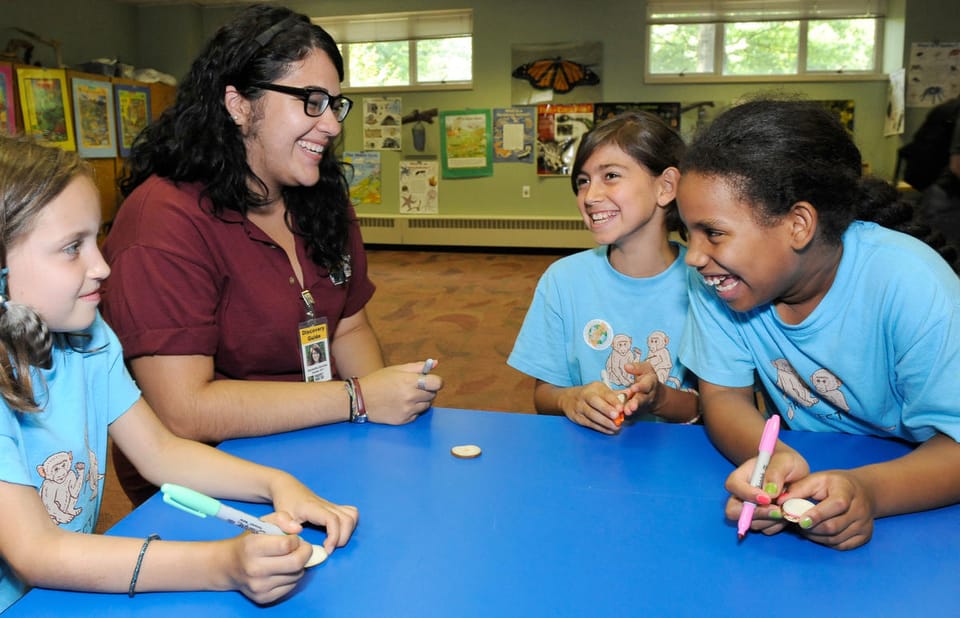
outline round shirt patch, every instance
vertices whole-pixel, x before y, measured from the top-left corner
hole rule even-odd
[[[602,350],[607,348],[611,345],[613,336],[613,330],[610,324],[603,320],[596,319],[588,322],[584,328],[583,335],[584,340],[588,346],[595,350]]]

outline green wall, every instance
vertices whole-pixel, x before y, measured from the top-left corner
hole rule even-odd
[[[436,108],[441,110],[504,107],[511,105],[512,44],[603,41],[602,99],[606,101],[678,101],[684,104],[707,100],[717,102],[710,115],[743,95],[770,90],[797,93],[812,99],[853,99],[856,104],[855,139],[876,174],[889,178],[893,174],[896,150],[904,141],[901,137],[882,137],[887,81],[873,81],[647,85],[643,80],[645,45],[643,24],[644,3],[633,0],[601,0],[588,4],[578,0],[488,0],[474,2],[475,87],[469,91],[413,92],[401,94],[405,110]],[[71,65],[97,56],[115,57],[181,77],[208,37],[238,9],[234,8],[200,8],[191,4],[133,6],[110,0],[0,0],[0,28],[9,37],[14,35],[8,26],[17,25],[63,41],[64,62]],[[440,215],[577,216],[568,179],[537,177],[533,164],[495,164],[493,177],[441,181]],[[902,66],[912,41],[960,41],[960,20],[956,16],[956,0],[891,0],[884,47],[886,71]],[[470,3],[445,0],[406,0],[401,7],[390,0],[293,0],[286,3],[290,8],[314,16],[457,8]],[[413,153],[409,131],[404,131],[405,152],[382,152],[383,204],[360,207],[360,213],[396,213],[398,209],[398,161]],[[344,126],[344,147],[349,150],[361,149],[361,114],[353,113]],[[908,108],[906,137],[916,129],[928,110]],[[427,153],[439,151],[437,122],[427,126]],[[696,121],[695,111],[683,116],[685,136]],[[579,102],[577,89],[555,101]],[[531,198],[521,198],[521,186],[531,186]],[[360,104],[364,93],[352,95]]]

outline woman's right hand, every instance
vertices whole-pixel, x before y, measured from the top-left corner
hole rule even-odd
[[[274,535],[246,533],[222,542],[225,548],[224,557],[226,561],[224,571],[230,582],[228,589],[237,590],[256,603],[264,604],[276,601],[291,592],[305,573],[305,566],[313,553],[313,546],[296,535]]]
[[[359,379],[369,421],[378,423],[394,425],[409,423],[430,408],[437,394],[443,387],[443,378],[435,373],[421,374],[425,361],[385,367]]]

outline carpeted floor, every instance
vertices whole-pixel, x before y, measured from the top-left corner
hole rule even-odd
[[[434,372],[444,377],[445,386],[436,400],[436,406],[511,412],[533,413],[533,380],[505,364],[540,275],[550,263],[569,252],[518,251],[497,253],[480,251],[395,249],[388,247],[368,248],[370,275],[378,289],[367,309],[368,315],[379,338],[388,364],[422,361],[429,357],[439,359],[439,366]],[[110,460],[97,532],[104,531],[129,512],[131,506],[117,483]]]

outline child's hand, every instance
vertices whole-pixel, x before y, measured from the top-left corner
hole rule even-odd
[[[313,553],[311,544],[294,535],[283,536],[247,533],[235,538],[220,542],[227,550],[224,557],[224,571],[230,582],[228,588],[238,590],[256,603],[264,604],[278,600],[293,590],[305,571],[305,565]]]
[[[875,514],[875,499],[869,489],[859,481],[856,475],[846,470],[833,470],[814,473],[790,485],[788,494],[777,500],[778,505],[790,498],[807,498],[819,504],[805,512],[799,524],[802,534],[815,542],[841,550],[853,549],[867,543],[872,536]]]
[[[738,520],[745,501],[755,502],[756,507],[750,529],[768,534],[774,534],[784,529],[786,525],[778,504],[774,503],[781,494],[788,483],[793,483],[809,476],[809,465],[799,454],[791,450],[775,452],[766,470],[762,488],[753,487],[750,482],[758,458],[753,457],[742,464],[728,476],[724,487],[732,494],[726,503],[725,514],[728,519],[734,521]],[[790,497],[802,497],[792,493]]]
[[[267,517],[286,532],[293,535],[301,533],[303,523],[309,523],[326,529],[327,537],[322,545],[329,555],[332,555],[336,547],[342,547],[348,542],[357,524],[359,515],[356,507],[348,505],[338,505],[319,497],[301,483],[292,477],[286,477],[273,491],[273,502],[277,512]]]
[[[634,382],[627,390],[628,398],[626,409],[626,414],[631,415],[637,411],[653,413],[658,405],[658,395],[662,385],[659,381],[655,370],[650,362],[645,361],[638,363],[629,363],[624,366],[625,370],[634,376]]]
[[[620,425],[618,421],[625,410],[625,405],[618,397],[618,393],[601,382],[593,382],[581,387],[565,389],[560,399],[560,406],[566,416],[574,422],[581,425],[609,435],[619,432]]]

